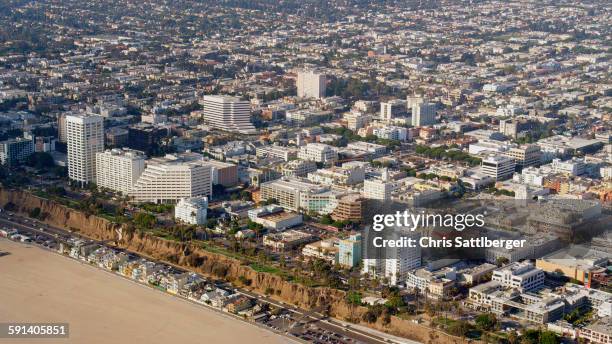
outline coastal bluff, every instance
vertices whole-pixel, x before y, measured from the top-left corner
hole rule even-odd
[[[452,336],[394,316],[385,324],[380,316],[376,323],[368,323],[360,319],[368,308],[360,306],[351,306],[346,300],[346,293],[340,290],[323,287],[310,287],[289,281],[275,274],[255,271],[245,262],[206,250],[198,245],[167,240],[145,233],[129,233],[124,226],[93,215],[89,215],[67,207],[54,201],[42,198],[26,191],[0,188],[0,206],[5,207],[10,204],[11,211],[27,216],[34,208],[39,208],[44,217],[44,222],[52,226],[77,232],[86,237],[97,240],[106,241],[111,245],[132,251],[141,255],[171,263],[206,276],[230,281],[238,284],[241,276],[252,282],[245,288],[261,294],[268,293],[273,298],[306,309],[324,312],[335,318],[342,320],[351,319],[360,325],[424,343],[460,344],[469,342],[468,340]]]

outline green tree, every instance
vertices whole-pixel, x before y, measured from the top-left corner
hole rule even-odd
[[[334,222],[329,214],[326,214],[322,216],[320,222],[325,225],[330,225]]]
[[[156,217],[150,214],[141,212],[135,215],[134,219],[134,223],[138,228],[149,229],[153,228],[153,227],[157,222],[157,221]]]
[[[466,321],[460,320],[453,322],[448,326],[447,331],[452,335],[456,336],[463,337],[467,334],[470,329],[470,325]]]
[[[402,297],[398,294],[395,295],[391,296],[390,296],[385,304],[386,306],[396,309],[405,306],[405,304]]]
[[[550,331],[542,331],[540,337],[540,343],[543,344],[559,344],[560,342],[559,337],[554,332]]]
[[[481,314],[477,316],[475,321],[477,326],[481,329],[486,331],[490,331],[491,330],[496,326],[497,322],[497,321],[496,317],[492,314]]]
[[[245,190],[240,192],[240,198],[244,201],[252,201],[252,197],[250,192]]]
[[[361,305],[361,297],[362,299],[361,293],[354,291],[349,291],[347,294],[346,299],[349,304],[354,305]]]
[[[26,163],[28,166],[33,167],[37,169],[51,168],[51,167],[55,166],[54,160],[52,156],[48,153],[44,152],[39,152],[32,154],[27,158]]]

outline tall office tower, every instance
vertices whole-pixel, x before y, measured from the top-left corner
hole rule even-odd
[[[499,132],[509,137],[516,138],[524,137],[529,131],[534,129],[538,125],[537,121],[532,121],[528,119],[522,118],[512,118],[510,119],[500,120],[499,128]]]
[[[255,128],[251,122],[251,111],[249,101],[244,101],[237,97],[221,95],[214,95],[212,96],[204,96],[203,101],[203,106],[204,120],[213,127],[221,130],[245,133],[253,132]]]
[[[140,123],[128,128],[127,145],[130,149],[138,150],[150,155],[155,151],[159,150],[162,139],[169,137],[169,128],[150,125],[148,124]]]
[[[59,115],[57,119],[58,135],[58,141],[62,143],[66,143],[67,141],[66,120],[67,115],[64,113]]]
[[[420,96],[416,95],[412,96],[408,96],[406,102],[406,108],[411,111],[414,105],[419,104],[424,102],[424,98]]]
[[[401,282],[405,282],[408,272],[421,266],[422,257],[421,246],[417,245],[412,248],[398,247],[387,249],[384,265],[385,270],[384,275],[389,281],[389,285],[396,285]],[[395,228],[392,234],[392,240],[396,240],[405,237],[410,238],[418,242],[421,236],[420,232],[416,231],[412,232]]]
[[[431,125],[435,123],[436,108],[436,104],[432,103],[420,102],[422,103],[413,104],[412,109],[412,126],[419,127]]]
[[[502,154],[515,160],[517,167],[523,168],[538,165],[541,161],[541,157],[542,153],[539,146],[535,145],[522,145],[524,146],[510,148],[508,151],[502,152]]]
[[[28,157],[34,153],[35,149],[34,143],[31,139],[23,138],[14,138],[16,139],[11,139],[0,142],[0,164],[10,166],[19,164],[25,162]]]
[[[385,102],[381,102],[380,105],[381,106],[380,111],[380,119],[388,121],[395,117],[398,117],[406,114],[406,110],[407,106],[406,105],[407,101],[401,100],[396,99]]]
[[[116,148],[126,147],[128,143],[129,136],[129,132],[127,129],[116,127],[114,127],[106,131],[105,136],[106,144]]]
[[[96,181],[96,153],[104,151],[104,132],[103,117],[97,115],[85,114],[80,115],[67,115],[66,120],[67,144],[68,174],[70,179],[78,182],[82,185]]]
[[[174,203],[183,198],[187,198],[212,195],[212,167],[205,161],[201,161],[201,157],[180,156],[168,155],[163,158],[151,159],[147,164],[146,168],[130,192],[129,195],[139,202],[168,203]]]
[[[505,180],[506,179],[511,178],[515,170],[515,163],[514,159],[504,156],[491,154],[481,161],[481,172],[485,175],[493,178],[497,181]]]
[[[355,131],[364,127],[372,121],[372,116],[367,114],[362,113],[358,111],[353,110],[353,111],[347,113],[343,116],[347,123],[347,127],[351,130]]]
[[[303,98],[324,98],[326,89],[326,78],[324,74],[320,74],[312,70],[307,71],[302,71],[298,72],[297,85],[297,96]]]
[[[143,154],[138,151],[123,149],[114,149],[103,152],[96,153],[96,182],[98,186],[110,189],[126,195],[131,191],[134,185],[144,170],[145,166],[145,158]]]
[[[417,244],[414,248],[398,247],[377,248],[372,245],[373,237],[380,237],[380,235],[374,235],[372,231],[368,231],[362,248],[363,264],[362,273],[381,278],[387,278],[389,285],[396,285],[406,280],[408,272],[421,266],[422,256],[421,246]],[[388,228],[388,234],[384,236],[385,239],[396,240],[402,237],[409,238],[418,242],[421,236],[420,231],[409,231],[399,227]]]

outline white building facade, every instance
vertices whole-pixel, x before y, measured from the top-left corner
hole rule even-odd
[[[299,159],[312,161],[321,163],[332,162],[338,160],[338,152],[330,146],[325,144],[319,143],[310,143],[305,146],[301,147],[298,156]]]
[[[145,168],[145,157],[140,152],[126,149],[114,149],[103,152],[96,153],[96,181],[98,186],[110,189],[114,191],[120,192],[125,195],[129,193]]]
[[[504,180],[509,178],[513,176],[515,169],[515,163],[514,159],[505,156],[495,155],[490,155],[481,161],[481,171],[484,175],[489,176],[493,178],[497,181]]]
[[[553,159],[551,166],[555,173],[561,173],[573,176],[577,176],[585,173],[585,164],[584,159],[578,158],[574,158],[564,161],[557,159]]]
[[[298,72],[297,83],[297,96],[301,98],[324,98],[326,89],[326,79],[325,75],[312,70],[308,71],[302,71]]]
[[[183,198],[189,198],[199,196],[210,196],[212,193],[212,168],[203,161],[182,161],[179,159],[162,159],[149,163],[129,194],[138,202],[169,203],[173,203]]]
[[[545,275],[542,270],[537,268],[532,264],[528,262],[524,262],[520,263],[516,262],[502,268],[493,272],[492,281],[500,282],[502,285],[519,289],[522,292],[530,291],[540,289],[544,284]]]
[[[72,115],[66,116],[68,175],[71,180],[84,184],[96,181],[96,154],[104,150],[104,132],[103,117],[96,115],[87,115]]]
[[[218,129],[234,132],[252,132],[256,129],[251,122],[251,113],[250,102],[242,100],[236,97],[221,95],[212,95],[208,96],[204,96],[202,101],[203,107],[204,120],[211,126]]]
[[[175,207],[175,219],[179,220],[185,223],[195,225],[201,225],[206,223],[207,216],[208,198],[206,197],[193,197],[191,198],[184,198],[179,200]]]
[[[380,119],[385,121],[389,121],[393,118],[407,113],[406,101],[402,100],[397,100],[392,100],[385,102],[380,102]]]
[[[431,125],[435,123],[436,109],[436,103],[431,103],[423,102],[421,103],[417,103],[412,105],[412,125],[416,127],[427,126]]]

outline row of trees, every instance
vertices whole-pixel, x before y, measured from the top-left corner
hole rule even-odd
[[[324,225],[330,225],[340,229],[340,228],[344,228],[353,224],[351,221],[341,221],[333,220],[329,214],[326,214],[321,216],[321,218],[320,223]]]
[[[462,151],[458,150],[458,146],[454,145],[450,147],[444,145],[437,147],[430,147],[421,145],[417,145],[415,149],[416,153],[427,157],[433,159],[445,159],[455,161],[463,161],[471,166],[475,166],[480,164],[481,160],[480,158],[474,157]]]
[[[513,191],[503,189],[499,189],[494,187],[492,187],[485,189],[484,192],[496,195],[496,196],[500,196],[501,195],[513,197],[515,196],[515,192]]]

